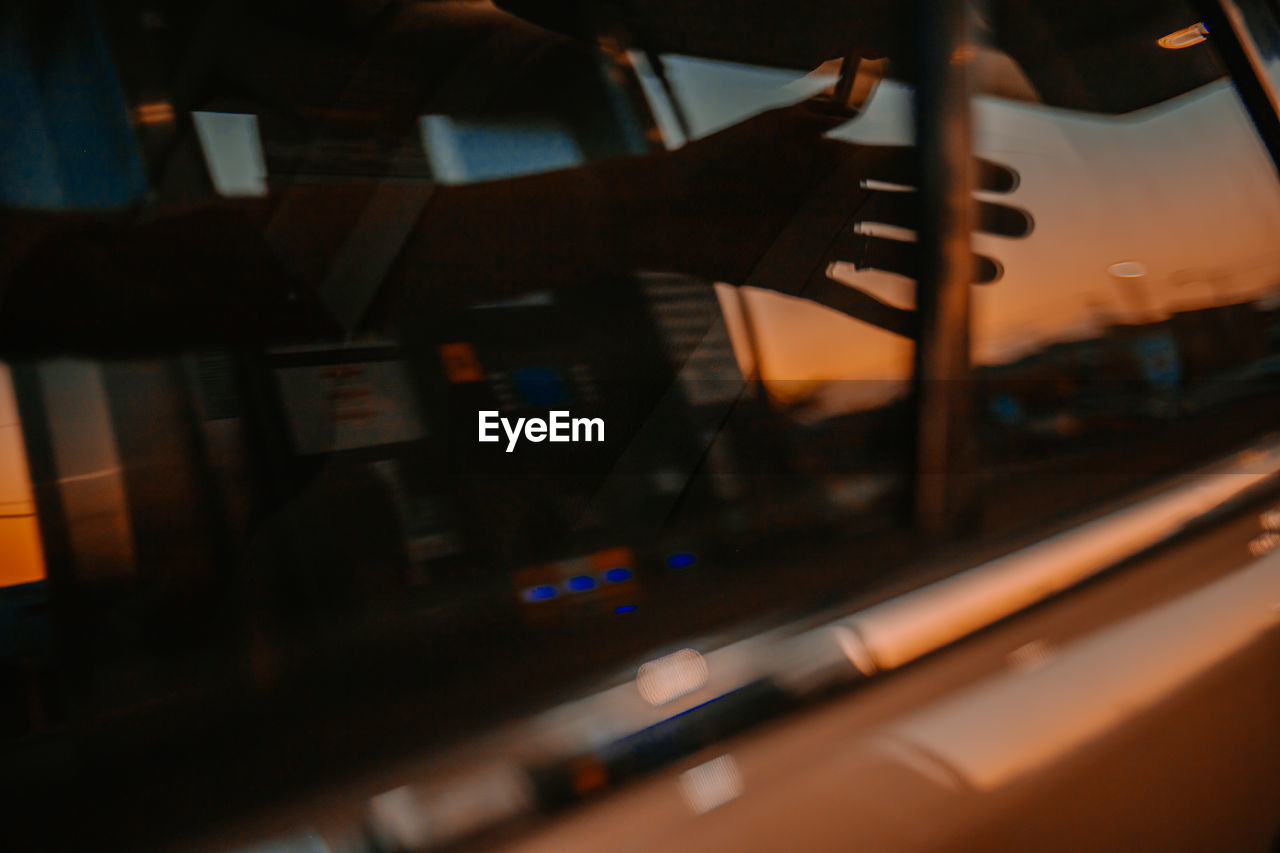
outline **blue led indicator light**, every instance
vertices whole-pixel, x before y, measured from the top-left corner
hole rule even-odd
[[[624,582],[633,578],[633,573],[629,568],[616,567],[608,570],[604,573],[604,577],[607,582],[614,583]]]
[[[615,608],[614,612],[618,614],[624,613],[628,613],[637,610],[637,605],[622,605]]]
[[[565,583],[566,588],[573,592],[579,592],[593,589],[596,585],[595,579],[586,575],[580,575],[569,578]]]
[[[541,601],[553,598],[557,595],[557,591],[554,586],[545,584],[525,589],[522,594],[524,601]]]
[[[684,552],[679,552],[668,555],[666,559],[666,564],[668,568],[675,569],[685,568],[695,563],[696,559],[692,553]]]

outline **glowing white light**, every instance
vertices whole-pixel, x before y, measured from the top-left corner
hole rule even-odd
[[[702,814],[740,797],[744,789],[740,773],[731,755],[724,755],[679,774],[679,784],[685,801],[696,814]]]
[[[709,673],[706,661],[701,654],[692,649],[684,649],[641,665],[636,676],[637,688],[642,698],[651,705],[661,705],[698,690],[707,683]]]

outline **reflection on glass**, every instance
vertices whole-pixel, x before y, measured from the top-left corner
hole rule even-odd
[[[1272,166],[1230,84],[1221,79],[1166,98],[1154,90],[1149,103],[1119,116],[1102,116],[983,96],[977,102],[978,152],[1017,168],[1023,180],[1013,198],[1036,215],[1036,232],[1025,241],[999,245],[1004,279],[974,293],[974,356],[978,366],[977,416],[984,472],[1036,483],[1027,498],[1066,509],[1211,455],[1256,434],[1274,416],[1280,297],[1280,256],[1273,238],[1280,226],[1280,199]],[[993,481],[983,509],[991,518],[1011,515],[1005,487]],[[1170,59],[1202,64],[1211,46],[1188,39]],[[1046,499],[1043,477],[1053,477],[1057,498]],[[979,252],[992,245],[981,235],[974,242]],[[1167,79],[1181,79],[1176,64]]]
[[[705,658],[694,649],[684,649],[640,665],[636,678],[637,688],[644,700],[652,705],[662,705],[695,691],[705,685],[709,674]]]
[[[731,755],[723,755],[681,773],[679,780],[681,792],[690,809],[696,814],[703,814],[740,797],[744,791],[744,785],[737,764]]]

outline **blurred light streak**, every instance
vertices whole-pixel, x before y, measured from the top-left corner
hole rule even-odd
[[[1161,541],[1183,525],[1280,472],[1280,444],[1269,443],[1264,457],[1242,454],[1203,470],[1179,487],[997,559],[874,606],[848,619],[880,669],[895,668],[1072,586],[1148,546]]]
[[[174,120],[174,111],[172,105],[167,102],[154,102],[139,105],[133,109],[132,116],[135,123],[140,124],[158,124],[169,123]]]
[[[661,705],[700,689],[708,682],[709,672],[705,658],[694,649],[684,649],[640,665],[636,678],[637,689],[644,700],[654,706]]]
[[[885,734],[912,744],[955,770],[968,785],[982,792],[1001,788],[1046,767],[1155,706],[1210,669],[1247,648],[1276,627],[1277,614],[1270,605],[1280,597],[1280,557],[1272,556],[1221,580],[1078,641],[1038,669],[1006,672],[931,707],[886,725]]]
[[[1161,37],[1157,42],[1160,47],[1173,50],[1186,48],[1205,41],[1208,34],[1208,29],[1201,21],[1192,25]]]
[[[681,773],[679,777],[679,785],[685,801],[696,814],[703,814],[740,797],[744,790],[741,774],[732,756],[726,754]]]

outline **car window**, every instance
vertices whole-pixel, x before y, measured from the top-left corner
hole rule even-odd
[[[976,373],[976,472],[990,484],[980,514],[992,528],[1082,506],[1232,449],[1267,430],[1273,421],[1275,325],[1280,268],[1272,237],[1280,221],[1274,167],[1231,83],[1215,78],[1216,51],[1189,5],[1168,4],[1160,16],[1132,36],[1119,62],[1146,62],[1148,94],[1133,91],[1113,115],[1063,109],[1051,103],[1065,75],[1051,75],[1043,97],[983,96],[974,101],[978,152],[1015,166],[1022,180],[1013,198],[1035,214],[1035,232],[1024,241],[995,244],[977,236],[975,246],[989,249],[1004,265],[1004,278],[974,292],[973,351]],[[1009,19],[1010,36],[1031,27],[1027,20]],[[1037,67],[1020,65],[1035,85]]]
[[[345,733],[326,761],[370,764],[412,745],[437,745],[634,674],[640,662],[887,596],[1177,472],[1259,436],[1274,421],[1279,203],[1273,167],[1196,17],[1185,4],[992,5],[973,56],[974,204],[969,416],[957,422],[965,494],[949,536],[925,535],[911,510],[918,471],[919,199],[909,32],[887,3],[867,4],[858,22],[831,3],[807,16],[764,2],[727,30],[712,4],[696,3],[686,31],[666,4],[640,1],[623,20],[536,2],[211,2],[10,6],[3,11],[0,157],[0,349],[12,393],[0,385],[0,609],[11,681],[5,737],[87,732],[107,766],[135,744],[183,743],[212,765],[227,742],[256,755]]]
[[[18,113],[58,139],[30,136],[5,165],[6,245],[0,339],[14,379],[13,461],[32,565],[14,578],[47,605],[46,618],[71,627],[41,666],[62,667],[84,687],[64,723],[138,707],[199,727],[266,697],[330,711],[376,695],[420,698],[439,688],[459,698],[432,731],[440,736],[481,708],[531,706],[682,638],[784,620],[883,578],[911,546],[907,510],[912,319],[898,298],[850,295],[826,273],[855,244],[861,204],[886,200],[863,179],[911,180],[911,149],[882,143],[855,146],[825,133],[861,124],[880,71],[870,64],[842,103],[833,98],[841,61],[786,68],[624,49],[542,29],[484,2],[429,2],[300,11],[287,3],[157,7],[143,15],[85,4],[73,24],[25,5],[6,13],[7,38],[29,49],[8,73],[30,85]],[[62,132],[89,152],[136,162],[142,190],[81,197],[82,177],[59,159]],[[92,86],[60,51],[85,31],[104,47]],[[66,125],[111,92],[98,117],[115,135],[85,135]],[[877,237],[870,250],[888,266],[905,270],[910,246]],[[911,211],[885,203],[881,217],[904,223]],[[866,558],[853,567],[834,556],[853,546]],[[994,168],[993,189],[1008,189],[1013,176]]]

